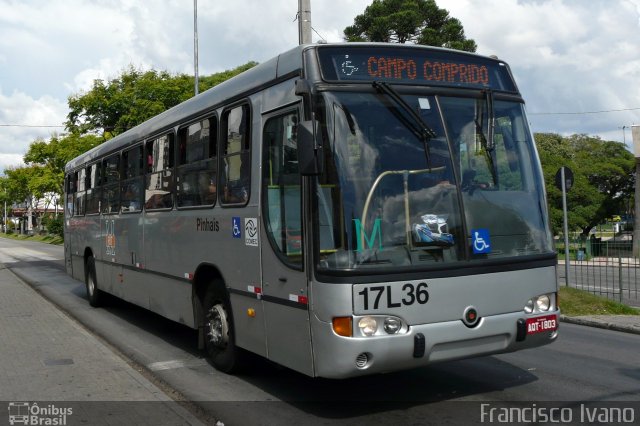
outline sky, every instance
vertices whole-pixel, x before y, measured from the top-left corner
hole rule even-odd
[[[130,65],[143,70],[152,69],[193,74],[193,47],[194,1],[187,0],[0,0],[0,173],[5,167],[20,165],[30,143],[39,138],[47,140],[55,133],[64,133],[68,97],[89,90],[94,80],[115,78]],[[567,135],[582,133],[631,144],[631,126],[640,121],[640,0],[437,0],[437,4],[462,22],[467,37],[475,40],[480,54],[495,55],[510,64],[526,103],[532,130]],[[263,62],[298,44],[297,0],[198,0],[199,74],[206,75],[232,68],[250,61]],[[342,42],[345,29],[373,0],[311,0],[312,41]]]

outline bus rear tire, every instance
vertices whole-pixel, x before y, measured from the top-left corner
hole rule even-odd
[[[85,276],[85,282],[86,286],[87,296],[89,303],[92,307],[100,307],[102,300],[102,292],[98,288],[96,276],[95,261],[91,255],[86,261]]]
[[[224,285],[220,281],[213,282],[206,294],[203,302],[204,314],[204,330],[205,350],[210,363],[219,371],[229,374],[237,372],[241,369],[241,364],[242,350],[235,345],[235,337],[233,319],[228,294],[224,289]]]

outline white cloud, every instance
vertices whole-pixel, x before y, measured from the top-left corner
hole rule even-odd
[[[60,124],[65,120],[67,96],[90,88],[95,78],[108,79],[118,76],[127,66],[193,73],[193,2],[189,0],[31,0],[27,2],[0,0],[0,124]],[[531,113],[592,111],[640,107],[640,53],[640,0],[437,0],[439,5],[462,21],[467,36],[477,41],[480,54],[495,54],[509,62]],[[198,0],[199,68],[201,76],[232,68],[252,60],[262,62],[297,44],[296,2],[292,0],[242,0],[234,1]],[[534,131],[551,131],[565,133],[584,132],[622,141],[622,126],[640,123],[640,110],[615,113],[580,115],[530,115]],[[312,0],[312,18],[313,29],[330,42],[342,42],[343,29],[370,4],[372,0]],[[37,136],[47,138],[54,129],[14,128],[1,127],[0,132],[0,168],[4,156],[22,155]]]
[[[480,8],[469,0],[443,2],[453,16],[458,17],[463,23],[467,36],[475,39],[479,46],[479,53],[495,54],[509,62],[531,113],[570,112],[586,112],[640,107],[640,88],[636,83],[640,77],[640,56],[636,47],[640,44],[639,20],[640,16],[640,2],[625,0],[606,1],[556,0],[485,0]],[[621,126],[639,122],[640,111],[575,115],[530,115],[534,131],[550,131],[564,134],[577,133],[589,133],[622,140]]]
[[[45,96],[35,99],[21,92],[15,91],[10,95],[4,95],[0,89],[0,140],[0,170],[7,166],[22,164],[22,158],[30,143],[39,138],[48,139],[53,133],[62,131],[62,127],[32,127],[35,126],[51,126],[62,125],[67,113],[67,104],[49,96]]]

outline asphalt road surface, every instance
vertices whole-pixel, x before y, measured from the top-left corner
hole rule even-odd
[[[558,340],[549,346],[515,353],[439,364],[416,370],[340,381],[309,378],[256,357],[250,369],[242,375],[230,376],[218,372],[207,363],[198,350],[195,331],[125,302],[114,299],[104,308],[92,309],[86,301],[84,284],[69,277],[64,272],[62,247],[0,238],[0,261],[30,284],[45,297],[142,368],[174,398],[192,401],[195,408],[227,425],[284,425],[294,424],[317,425],[477,424],[498,423],[497,417],[500,407],[532,407],[549,415],[554,407],[564,407],[566,416],[572,413],[571,423],[580,424],[590,407],[608,413],[610,407],[620,407],[637,422],[640,417],[640,335],[630,334],[562,323]]]

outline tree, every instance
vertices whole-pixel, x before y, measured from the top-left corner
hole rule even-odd
[[[42,174],[42,166],[23,166],[5,169],[6,181],[6,187],[8,194],[8,199],[14,203],[25,204],[28,214],[29,223],[30,223],[33,211],[38,204],[40,198],[43,194],[38,189],[34,189],[40,184],[39,180]]]
[[[567,194],[569,229],[581,229],[582,234],[586,237],[592,229],[608,217],[626,210],[626,202],[631,198],[634,191],[634,180],[635,160],[633,154],[628,151],[623,143],[611,141],[604,141],[599,138],[585,135],[573,135],[566,138],[556,134],[540,134],[534,135],[539,153],[545,178],[552,226],[555,234],[561,231],[563,222],[561,192],[555,185],[555,174],[562,165],[572,169],[574,176],[574,185]]]
[[[104,142],[104,139],[94,135],[80,135],[72,133],[67,135],[59,136],[54,135],[49,142],[40,139],[31,143],[27,152],[23,158],[25,164],[41,168],[39,172],[32,175],[33,181],[29,182],[29,186],[35,193],[44,194],[52,192],[61,196],[63,192],[64,168],[67,162],[79,155]]]
[[[82,134],[99,132],[108,137],[117,135],[186,100],[193,96],[194,78],[186,74],[172,75],[168,72],[151,70],[144,72],[130,67],[118,77],[106,82],[102,80],[95,80],[93,86],[88,92],[71,95],[68,100],[70,111],[67,117],[66,127],[71,133]],[[200,90],[206,90],[256,65],[254,61],[231,70],[199,78]]]
[[[463,26],[459,20],[450,16],[447,10],[439,8],[434,0],[373,0],[372,4],[366,8],[363,14],[356,16],[353,25],[344,29],[345,40],[351,42],[363,41],[376,42],[392,42],[403,43],[410,42],[425,45],[450,48],[472,52],[476,51],[477,46],[474,40],[465,38]]]

